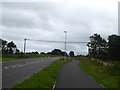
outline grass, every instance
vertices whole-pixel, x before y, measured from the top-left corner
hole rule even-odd
[[[0,57],[0,62],[2,62],[2,57]]]
[[[98,82],[104,86],[106,88],[118,88],[119,87],[120,89],[120,86],[118,82],[118,80],[120,77],[116,72],[114,68],[115,67],[110,67],[104,66],[98,62],[94,61],[96,60],[93,61],[88,58],[84,59],[80,59],[80,66],[82,70],[86,72],[86,73],[92,77]]]
[[[9,58],[6,57],[2,58],[3,63],[5,61],[11,61],[20,60],[22,58]]]
[[[47,88],[52,89],[53,85],[54,85],[58,75],[58,73],[63,64],[68,63],[63,60],[59,60],[57,61],[56,61],[51,64],[47,67],[37,73],[32,75],[29,79],[25,80],[21,83],[15,85],[13,89],[20,88]]]
[[[50,57],[55,57],[55,55],[48,55],[34,54],[4,54],[6,55],[2,55],[2,60],[0,60],[4,62],[5,61],[10,61],[23,60],[29,58],[37,58]]]

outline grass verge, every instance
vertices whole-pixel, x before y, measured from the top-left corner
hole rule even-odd
[[[86,72],[86,73],[92,77],[98,82],[104,86],[106,88],[119,88],[120,90],[120,87],[118,81],[118,80],[120,77],[118,73],[115,73],[115,69],[113,70],[114,67],[110,67],[104,66],[101,64],[95,61],[96,60],[93,61],[87,58],[85,59],[80,59],[80,66],[82,70]]]
[[[59,60],[57,61],[56,61],[51,64],[47,67],[37,73],[33,74],[29,79],[25,80],[21,83],[15,85],[13,89],[20,88],[47,88],[52,89],[53,85],[54,85],[58,75],[58,73],[63,64],[68,63],[63,60]]]
[[[4,54],[3,56],[2,54],[2,59],[3,63],[5,61],[12,61],[21,60],[24,59],[22,60],[29,58],[37,58],[50,57],[55,57],[55,55],[48,55],[34,54]]]
[[[1,62],[2,61],[4,62],[7,61],[12,61],[21,60],[21,58],[6,58],[8,57],[4,58],[6,57],[2,58]]]

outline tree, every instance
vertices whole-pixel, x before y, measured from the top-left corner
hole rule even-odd
[[[0,40],[2,44],[1,43],[2,47],[1,45],[2,49],[2,52],[5,53],[7,48],[7,41],[2,39],[0,39]]]
[[[113,59],[120,59],[120,36],[114,35],[112,35],[108,37],[108,51],[109,57],[111,57]]]
[[[7,49],[8,53],[12,54],[15,53],[17,48],[14,42],[12,41],[7,44]]]
[[[18,49],[16,49],[16,54],[20,54],[20,50]]]
[[[45,54],[45,52],[41,52],[40,54]]]
[[[38,54],[40,53],[36,51],[35,53],[34,51],[34,54]]]
[[[70,51],[69,56],[74,57],[74,51]]]
[[[59,49],[54,49],[51,53],[54,55],[61,55],[61,52],[63,52]]]
[[[90,42],[87,44],[90,57],[91,56],[102,55],[106,54],[107,43],[108,42],[99,35],[101,34],[95,34],[89,37],[90,38]]]
[[[62,51],[61,54],[63,56],[67,56],[67,53]]]
[[[48,56],[49,55],[53,54],[51,52],[47,52]]]
[[[39,54],[36,50],[35,52],[31,52],[30,54]]]

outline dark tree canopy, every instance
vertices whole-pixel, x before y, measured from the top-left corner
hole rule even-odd
[[[106,53],[107,43],[108,42],[104,39],[98,34],[95,34],[89,37],[90,39],[90,41],[87,45],[89,49],[89,55],[91,56],[102,55]]]
[[[89,54],[87,55],[94,57],[95,56],[105,58],[111,59],[118,60],[120,59],[120,36],[116,35],[110,35],[108,38],[108,42],[99,35],[97,34],[95,34],[89,37],[90,38],[90,42],[87,44],[88,48],[88,50]]]
[[[20,51],[21,50],[17,49],[17,47],[13,41],[9,42],[5,41],[7,40],[0,39],[0,40],[2,43],[2,53],[5,54],[9,53],[10,54],[16,53],[20,53]]]
[[[17,52],[16,51],[16,47],[17,48],[14,42],[12,41],[8,43],[7,46],[7,51],[12,54],[13,53]]]
[[[70,51],[69,56],[74,57],[74,51]]]
[[[51,53],[54,55],[61,55],[61,52],[63,52],[59,49],[54,49]]]
[[[108,51],[109,55],[111,58],[120,59],[120,36],[114,35],[112,35],[108,37]]]
[[[40,54],[45,54],[45,52],[41,52]]]

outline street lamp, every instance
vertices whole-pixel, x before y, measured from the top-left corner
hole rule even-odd
[[[67,31],[64,31],[65,35],[65,43],[64,41],[65,45],[65,62],[67,58],[66,53],[66,47],[67,35]]]
[[[26,40],[28,39],[24,39],[24,53],[25,55],[26,47]]]

